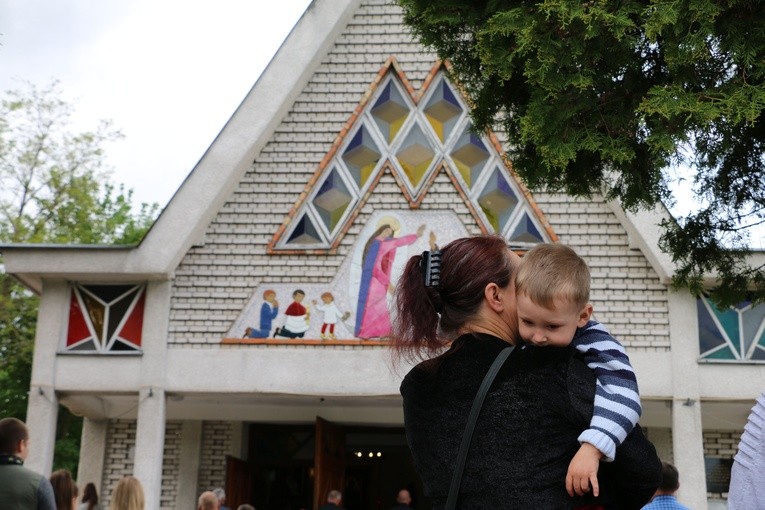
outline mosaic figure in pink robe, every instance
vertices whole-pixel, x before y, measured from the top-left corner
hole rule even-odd
[[[362,275],[359,290],[359,296],[356,317],[355,336],[367,339],[388,337],[391,332],[391,327],[387,299],[387,294],[392,293],[394,286],[391,280],[391,273],[396,251],[399,247],[413,244],[423,233],[425,226],[420,226],[416,234],[406,235],[398,238],[394,237],[394,225],[386,223],[379,227],[366,244],[362,258]]]

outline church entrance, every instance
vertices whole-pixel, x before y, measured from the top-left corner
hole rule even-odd
[[[403,428],[348,426],[332,423],[317,417],[315,425],[250,424],[249,429],[247,450],[247,459],[228,458],[226,490],[228,506],[234,508],[243,503],[250,503],[259,510],[310,510],[324,504],[328,490],[337,489],[343,493],[343,506],[348,510],[386,510],[394,505],[397,492],[404,487],[413,495],[413,508],[430,508],[430,501],[425,498],[408,449]]]

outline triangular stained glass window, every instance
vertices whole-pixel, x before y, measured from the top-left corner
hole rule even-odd
[[[77,285],[71,286],[69,318],[65,346],[66,351],[104,353],[125,349],[114,349],[116,342],[128,344],[131,350],[140,351],[145,297],[145,285]],[[127,325],[131,325],[129,338],[118,338],[126,329]]]
[[[392,172],[403,194],[413,208],[418,207],[440,171],[446,171],[455,187],[455,199],[464,201],[482,232],[504,234],[513,248],[524,249],[539,242],[553,242],[558,239],[528,193],[507,165],[496,137],[490,133],[476,133],[472,130],[467,103],[447,78],[442,63],[436,63],[422,89],[416,94],[395,59],[391,57],[377,76],[370,78],[371,86],[338,135],[329,154],[323,159],[292,211],[269,244],[269,251],[296,250],[331,250],[337,247],[349,224],[370,197],[384,169]]]

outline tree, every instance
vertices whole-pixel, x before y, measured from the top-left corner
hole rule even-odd
[[[110,183],[103,145],[119,139],[122,135],[103,120],[95,131],[73,133],[70,125],[74,108],[60,98],[60,85],[55,82],[42,89],[26,83],[26,90],[7,91],[0,104],[0,243],[133,244],[139,242],[154,220],[159,205],[142,203],[137,213],[132,210],[132,191]],[[30,381],[38,298],[0,270],[0,416],[14,416],[25,420]],[[59,414],[56,446],[55,465],[76,472],[82,421],[62,407]]]
[[[687,286],[695,295],[703,292],[703,276],[712,271],[719,276],[711,295],[721,306],[747,299],[765,302],[765,268],[747,263],[750,228],[765,224],[765,121],[761,113],[765,105],[765,4],[758,2],[695,0],[660,2],[627,0],[622,2],[557,0],[507,2],[448,0],[398,0],[413,33],[451,64],[451,72],[473,105],[472,118],[477,131],[497,126],[507,134],[512,165],[531,190],[545,189],[588,198],[595,192],[619,201],[628,210],[652,207],[661,202],[672,206],[672,167],[685,166],[692,170],[694,191],[699,195],[703,206],[685,216],[664,223],[660,245],[676,262],[675,286]]]

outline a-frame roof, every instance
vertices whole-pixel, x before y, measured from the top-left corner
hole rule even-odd
[[[313,0],[256,83],[168,204],[141,243],[134,247],[100,247],[33,245],[5,245],[2,250],[6,272],[13,275],[34,291],[42,293],[42,281],[47,278],[96,281],[134,281],[138,279],[169,279],[191,246],[198,241],[265,145],[359,6],[361,0]],[[635,215],[626,214],[614,203],[613,208],[634,239],[635,246],[640,247],[663,279],[671,273],[671,261],[659,251],[654,239],[659,239],[658,218],[667,214],[666,210]]]

